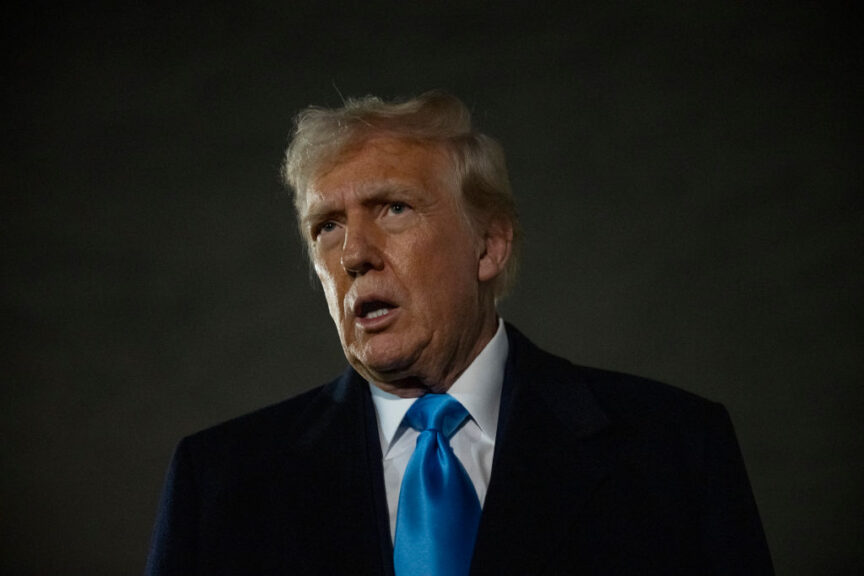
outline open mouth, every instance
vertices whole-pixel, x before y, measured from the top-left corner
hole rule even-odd
[[[361,303],[357,311],[356,315],[360,318],[371,320],[382,317],[390,313],[395,307],[394,305],[384,301],[378,300],[373,300]]]

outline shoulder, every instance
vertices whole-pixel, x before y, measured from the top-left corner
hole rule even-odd
[[[185,440],[193,443],[204,444],[215,442],[220,443],[244,438],[250,436],[268,436],[279,430],[283,430],[297,420],[312,406],[317,402],[324,392],[326,386],[322,385],[306,391],[281,401],[232,418],[228,420],[199,431],[189,436]]]
[[[309,430],[316,427],[336,410],[361,406],[362,383],[356,381],[353,371],[347,370],[341,376],[328,383],[309,390],[277,403],[231,419],[185,437],[179,443],[175,456],[194,460],[200,468],[219,468],[237,466],[253,466],[272,458],[274,454],[290,452]]]
[[[693,393],[650,378],[609,370],[577,365],[564,358],[543,351],[512,326],[507,326],[515,370],[533,381],[533,386],[543,389],[539,393],[556,402],[571,406],[576,403],[595,403],[610,421],[641,428],[646,425],[668,423],[680,426],[689,422],[695,425],[707,417],[725,416],[725,410],[722,405]]]
[[[610,419],[633,427],[660,426],[680,430],[688,428],[702,428],[710,422],[727,418],[725,409],[721,404],[680,388],[645,377],[612,371],[573,365],[574,378],[583,383],[589,388],[593,396]]]

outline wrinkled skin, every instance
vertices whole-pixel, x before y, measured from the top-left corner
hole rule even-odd
[[[513,232],[509,224],[492,219],[482,230],[473,230],[460,208],[452,161],[443,148],[380,136],[368,140],[314,180],[308,188],[306,210],[301,219],[304,234],[309,242],[314,266],[325,292],[330,313],[335,323],[346,358],[361,375],[386,391],[408,397],[421,395],[427,391],[445,392],[495,334],[497,323],[492,281],[500,274],[510,253]]]

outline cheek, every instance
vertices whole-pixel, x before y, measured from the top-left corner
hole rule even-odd
[[[424,260],[423,268],[414,277],[422,280],[422,286],[435,307],[444,309],[452,314],[454,310],[460,310],[472,307],[475,303],[477,284],[476,263],[473,258],[473,253],[464,249],[465,245],[459,246],[452,245],[447,247],[438,247],[438,257]]]
[[[342,307],[340,294],[335,277],[326,266],[322,265],[316,261],[314,267],[324,292],[330,314],[334,321],[338,322],[342,315]]]

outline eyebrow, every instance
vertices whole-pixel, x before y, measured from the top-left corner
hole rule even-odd
[[[386,181],[382,183],[377,183],[358,189],[357,196],[362,206],[381,201],[392,195],[413,192],[415,188],[403,182],[391,181]],[[314,223],[329,219],[333,216],[345,211],[336,207],[334,202],[325,199],[307,204],[306,212],[301,221],[304,226],[308,226]]]

